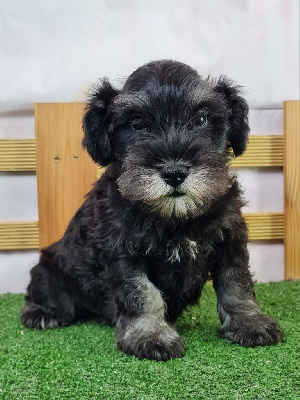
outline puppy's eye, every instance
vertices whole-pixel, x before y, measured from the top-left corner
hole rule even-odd
[[[200,127],[202,127],[206,126],[206,125],[208,121],[208,117],[205,115],[201,115],[203,116],[198,116],[195,121],[195,124]]]
[[[131,123],[132,128],[136,131],[141,131],[144,127],[143,123],[140,121],[135,121]]]

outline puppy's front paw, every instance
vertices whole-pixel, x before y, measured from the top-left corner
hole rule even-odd
[[[182,357],[184,354],[184,344],[183,339],[179,336],[177,332],[164,321],[158,321],[153,318],[147,318],[141,317],[127,321],[129,320],[118,321],[116,329],[117,345],[118,349],[129,355],[133,355],[140,359],[146,358],[152,360],[163,361],[170,360],[177,357]]]
[[[225,338],[233,343],[237,343],[244,347],[251,347],[268,345],[272,345],[282,341],[283,333],[275,320],[266,315],[260,313],[250,316],[238,315],[240,316],[231,317],[227,323],[223,325],[219,332],[220,337]]]

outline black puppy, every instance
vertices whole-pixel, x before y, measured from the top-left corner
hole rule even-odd
[[[227,167],[230,150],[238,157],[245,150],[249,129],[247,120],[248,108],[237,87],[224,76],[217,80],[203,78],[189,66],[175,61],[157,61],[142,66],[129,77],[121,90],[117,90],[105,79],[91,96],[83,122],[84,132],[83,145],[96,163],[108,167],[70,223],[62,239],[43,250],[39,264],[33,268],[25,304],[21,313],[22,323],[28,327],[44,329],[69,325],[81,313],[97,315],[116,328],[117,345],[120,350],[140,358],[167,360],[184,355],[183,341],[172,325],[187,305],[196,303],[210,272],[216,290],[221,323],[220,336],[243,346],[270,345],[282,340],[282,333],[275,321],[261,312],[256,300],[248,265],[247,230],[241,214],[242,201],[238,183]]]

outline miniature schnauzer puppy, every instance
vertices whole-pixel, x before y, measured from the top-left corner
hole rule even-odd
[[[220,336],[245,347],[275,344],[282,340],[282,332],[274,320],[261,312],[255,297],[248,261],[247,240],[247,229],[241,213],[243,202],[236,177],[227,170],[230,155],[240,156],[245,150],[249,131],[248,122],[248,107],[237,86],[226,77],[204,79],[191,67],[179,62],[165,60],[147,63],[131,74],[121,90],[117,90],[105,79],[93,90],[83,120],[84,137],[83,145],[96,163],[107,168],[71,221],[62,239],[42,251],[40,261],[32,270],[24,307],[21,312],[21,321],[27,327],[40,329],[55,328],[68,325],[81,315],[96,315],[116,328],[117,349],[141,359],[167,360],[184,355],[184,342],[172,325],[186,306],[197,302],[204,284],[210,273],[217,296],[217,306],[221,322]]]

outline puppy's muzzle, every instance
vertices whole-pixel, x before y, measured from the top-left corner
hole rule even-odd
[[[189,168],[183,165],[179,165],[173,164],[175,165],[167,165],[161,168],[160,175],[163,180],[169,185],[175,188],[175,187],[179,187],[184,181],[188,175],[189,173]]]

